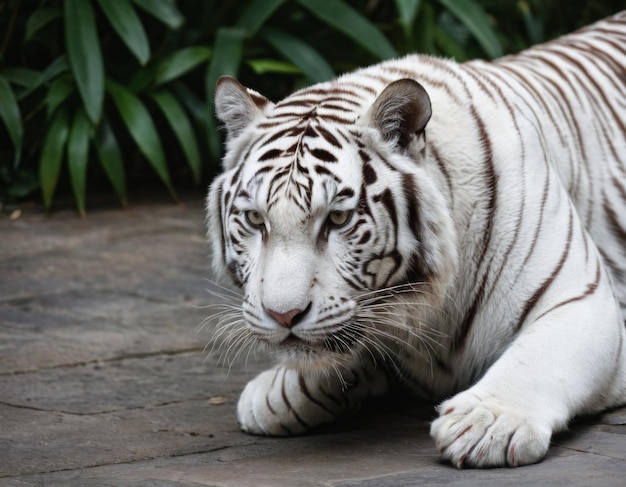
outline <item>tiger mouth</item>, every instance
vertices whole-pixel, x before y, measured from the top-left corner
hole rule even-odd
[[[338,332],[322,339],[314,342],[303,339],[292,333],[290,334],[278,344],[279,348],[293,351],[312,352],[317,352],[348,353],[356,341],[356,337],[352,333],[344,332]]]

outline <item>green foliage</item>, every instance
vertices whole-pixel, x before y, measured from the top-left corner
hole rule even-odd
[[[137,184],[131,175],[146,172],[154,174],[176,200],[175,185],[190,181],[197,185],[205,184],[218,167],[222,141],[211,106],[216,79],[225,74],[238,76],[243,83],[276,100],[297,88],[329,79],[345,71],[410,52],[420,52],[456,58],[460,61],[476,57],[494,58],[552,38],[624,8],[624,0],[570,0],[565,7],[559,0],[283,0],[244,0],[236,3],[213,0],[0,0],[0,201],[14,201],[40,190],[45,207],[50,210],[57,192],[72,192],[79,212],[85,214],[90,190],[106,181],[125,206],[129,185]]]

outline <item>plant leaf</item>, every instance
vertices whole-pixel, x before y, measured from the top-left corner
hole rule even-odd
[[[21,67],[12,67],[0,70],[0,76],[4,77],[8,81],[13,84],[18,85],[24,88],[29,89],[36,85],[41,76],[40,72],[33,69]]]
[[[135,9],[129,0],[99,0],[99,4],[112,26],[124,43],[138,60],[141,65],[145,65],[150,56],[150,47],[145,29]]]
[[[99,125],[94,137],[94,143],[99,160],[123,207],[127,207],[126,184],[126,180],[122,155],[119,145],[115,136],[107,119],[105,117]]]
[[[503,55],[503,51],[499,40],[494,30],[490,25],[488,16],[478,3],[473,0],[439,0],[445,7],[463,23],[476,39],[490,58],[496,58]]]
[[[208,105],[194,93],[187,84],[179,83],[174,83],[172,87],[178,99],[184,106],[187,112],[196,124],[206,130],[206,124],[208,109]],[[201,145],[206,139],[199,139]]]
[[[85,216],[86,189],[86,180],[89,144],[91,125],[83,109],[79,107],[74,117],[70,131],[67,146],[67,156],[70,178],[77,206],[81,216]]]
[[[526,29],[526,33],[531,44],[538,44],[545,41],[544,28],[544,20],[539,16],[534,16],[527,1],[519,1],[517,4],[518,9],[522,14]]]
[[[417,15],[421,1],[422,0],[395,0],[396,6],[399,16],[399,21],[404,30],[406,37],[412,32],[413,24]]]
[[[41,188],[45,207],[48,211],[51,206],[53,196],[57,183],[69,130],[69,119],[66,110],[62,109],[58,111],[50,124],[43,143],[39,168]]]
[[[161,84],[166,83],[178,77],[196,67],[210,58],[212,52],[210,48],[201,46],[183,48],[174,52],[161,61],[156,69],[155,84]]]
[[[72,71],[87,114],[95,126],[101,117],[104,95],[104,66],[93,12],[90,1],[82,0],[64,0],[64,8],[66,43],[67,54]]]
[[[275,73],[290,74],[301,74],[302,72],[295,64],[275,59],[257,59],[245,61],[253,70],[257,74]]]
[[[178,29],[184,22],[184,18],[175,5],[171,0],[133,0],[133,2],[149,14],[156,18],[172,29]]]
[[[341,1],[315,0],[298,0],[299,3],[306,8],[315,16],[324,22],[351,38],[358,44],[366,50],[381,59],[385,59],[396,57],[397,53],[391,44],[377,27],[350,6]]]
[[[39,88],[47,83],[51,80],[69,69],[67,58],[63,55],[58,58],[51,63],[40,73],[38,73],[37,78],[33,84],[26,90],[19,95],[18,100],[24,99]]]
[[[29,17],[26,23],[25,32],[23,42],[24,44],[31,40],[36,33],[51,22],[61,17],[62,15],[62,9],[57,7],[52,7],[50,8],[40,8],[34,11]]]
[[[301,70],[312,83],[324,81],[334,78],[335,74],[331,67],[321,55],[314,49],[302,41],[282,31],[275,29],[267,29],[263,31],[263,37],[278,51]]]
[[[169,173],[160,139],[153,121],[147,109],[138,97],[122,86],[108,79],[106,87],[113,100],[128,131],[142,153],[150,163],[165,185],[174,199],[178,200],[170,179]]]
[[[266,21],[280,6],[286,2],[286,0],[252,0],[237,22],[237,27],[240,27],[246,30],[249,37],[253,36]]]
[[[171,92],[165,90],[152,93],[153,98],[164,114],[169,123],[181,146],[192,171],[194,182],[199,185],[201,176],[201,162],[200,153],[191,123],[187,115],[178,101]]]
[[[243,49],[243,41],[245,37],[245,30],[238,28],[220,28],[217,33],[213,56],[207,72],[207,92],[211,97],[214,90],[217,79],[223,75],[237,76]]]
[[[207,102],[209,111],[206,116],[206,126],[208,130],[207,137],[210,155],[216,160],[219,160],[221,155],[221,139],[218,133],[216,120],[213,113],[213,96],[217,79],[223,75],[237,76],[238,71],[242,55],[243,43],[246,33],[245,29],[237,28],[219,28],[214,46],[213,56],[209,65],[205,79],[205,88],[207,96]]]
[[[465,61],[467,57],[463,48],[451,34],[442,28],[438,28],[435,32],[435,41],[444,55],[454,58],[457,62],[461,62]]]
[[[21,154],[23,135],[23,127],[21,119],[21,115],[19,106],[7,78],[0,76],[0,116],[7,130],[13,144],[15,150],[14,167],[18,167]]]
[[[68,97],[75,89],[75,85],[72,79],[69,75],[61,76],[54,80],[51,84],[44,100],[44,104],[46,107],[46,118],[49,120],[56,110]]]
[[[425,3],[419,13],[416,25],[416,50],[423,53],[430,54],[436,54],[435,43],[434,45],[435,35],[435,27],[436,23],[434,10],[431,4]]]

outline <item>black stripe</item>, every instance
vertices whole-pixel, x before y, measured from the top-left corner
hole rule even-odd
[[[522,327],[528,315],[536,305],[540,299],[550,286],[560,272],[569,254],[571,248],[573,232],[573,213],[570,208],[569,221],[569,227],[566,245],[559,261],[556,265],[552,272],[543,282],[526,302],[521,313],[515,330],[519,331]]]
[[[299,374],[299,386],[301,391],[307,399],[332,416],[334,417],[337,415],[332,411],[327,406],[317,399],[313,397],[308,388],[302,374]]]
[[[558,308],[573,302],[582,300],[591,295],[596,291],[600,281],[601,275],[601,267],[599,262],[596,262],[596,272],[595,276],[594,281],[588,284],[584,292],[581,294],[563,301],[557,304],[537,317],[535,321],[536,321]]]
[[[304,421],[293,407],[287,396],[285,383],[286,381],[286,375],[287,371],[285,369],[283,372],[283,378],[281,384],[281,397],[287,408],[294,416],[297,421],[306,429],[310,429],[310,425]]]
[[[452,341],[452,351],[455,352],[461,349],[470,333],[477,314],[484,300],[487,281],[487,276],[491,275],[491,260],[485,268],[485,258],[492,242],[497,202],[497,184],[498,180],[493,161],[493,151],[491,141],[483,121],[477,114],[475,107],[471,108],[471,114],[477,125],[480,139],[484,152],[484,163],[483,176],[488,199],[485,209],[487,213],[487,219],[482,232],[484,236],[481,252],[477,264],[477,272],[480,273],[483,267],[481,278],[476,277],[480,282],[471,304],[460,327]]]
[[[334,163],[338,162],[337,158],[333,154],[326,150],[318,148],[310,150],[310,154],[314,157],[324,162],[330,163]]]
[[[342,149],[342,145],[340,143],[333,134],[332,134],[325,128],[321,126],[317,126],[319,127],[316,127],[317,132],[319,132],[325,140],[335,147],[341,149]]]

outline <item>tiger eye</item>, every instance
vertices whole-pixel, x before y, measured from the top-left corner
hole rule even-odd
[[[329,213],[328,222],[333,226],[338,228],[346,224],[349,220],[353,212],[347,210],[343,211],[336,210]]]
[[[263,215],[259,212],[255,210],[250,210],[245,212],[245,216],[248,223],[253,226],[256,227],[261,227],[263,226],[265,221]]]

